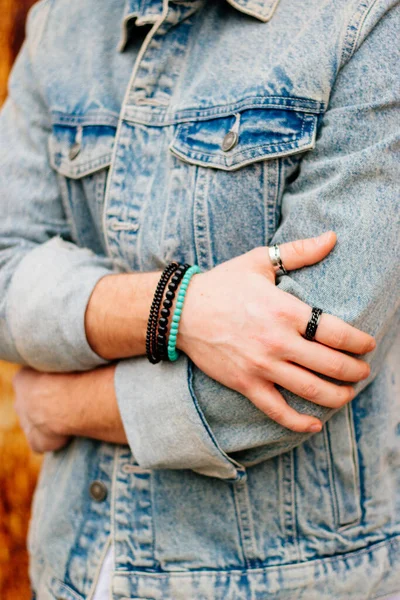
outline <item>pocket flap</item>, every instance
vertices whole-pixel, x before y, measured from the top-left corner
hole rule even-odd
[[[297,110],[268,108],[257,108],[247,110],[227,116],[212,119],[191,121],[178,125],[174,139],[170,145],[170,149],[174,154],[187,162],[229,171],[238,169],[247,164],[254,162],[301,152],[314,147],[317,118],[316,114]]]
[[[110,165],[116,132],[116,127],[105,125],[94,125],[74,126],[54,125],[49,140],[50,163],[55,170],[65,176],[74,179],[78,179]]]

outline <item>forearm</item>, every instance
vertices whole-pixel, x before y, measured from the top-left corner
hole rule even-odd
[[[114,374],[116,363],[93,370],[80,373],[49,375],[52,379],[51,386],[57,385],[59,391],[55,408],[49,408],[52,413],[51,418],[52,426],[58,435],[87,437],[113,443],[126,444],[127,441],[114,390]],[[61,385],[64,391],[60,394]],[[56,378],[61,378],[58,382]]]
[[[107,360],[144,355],[147,324],[151,303],[161,272],[114,274],[104,277],[97,283],[89,300],[85,315],[85,327],[87,339],[90,345],[95,352]]]

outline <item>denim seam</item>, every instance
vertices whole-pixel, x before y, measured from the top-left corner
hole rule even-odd
[[[212,160],[212,154],[210,159],[202,159],[202,153],[193,151],[189,152],[180,151],[176,147],[170,146],[170,150],[177,156],[183,160],[191,164],[195,164],[202,167],[219,169],[227,172],[237,170],[251,164],[272,158],[276,158],[283,157],[304,152],[313,148],[312,141],[304,144],[291,147],[266,153],[267,148],[263,146],[260,146],[257,156],[245,157],[237,162],[230,165],[223,164],[221,161]]]
[[[75,127],[79,125],[85,126],[96,125],[110,126],[116,128],[118,124],[118,114],[112,112],[110,111],[103,110],[99,111],[89,111],[83,115],[66,113],[59,111],[50,111],[51,121],[53,126]]]
[[[240,539],[240,544],[243,556],[243,559],[246,569],[250,569],[251,565],[249,560],[247,554],[245,546],[245,535],[244,531],[243,526],[241,511],[240,500],[238,496],[236,488],[239,486],[232,486],[232,490],[234,502],[236,516]]]
[[[319,564],[322,566],[328,563],[337,563],[338,561],[347,560],[354,556],[355,557],[370,553],[381,547],[398,544],[400,548],[400,534],[387,538],[383,541],[374,543],[364,548],[335,555],[322,558],[311,559],[304,561],[289,562],[281,565],[273,565],[248,569],[249,575],[274,571],[299,570]],[[155,572],[133,571],[128,572],[127,575],[148,575],[157,578],[186,577],[196,575],[214,577],[220,573],[225,575],[228,574],[243,574],[243,570],[236,568],[237,569],[195,570],[187,571]]]
[[[360,524],[362,516],[361,503],[360,469],[358,458],[358,450],[355,435],[354,419],[352,405],[350,402],[346,407],[346,411],[352,452],[351,459],[354,472],[354,485],[357,496],[354,499],[358,515],[350,522],[341,527],[338,531],[344,531],[350,527],[353,527]]]
[[[209,196],[208,192],[209,186],[209,170],[199,170],[196,182],[196,187],[194,193],[194,218],[195,244],[197,248],[198,264],[203,269],[210,269],[213,265],[213,256],[209,228],[209,219],[207,201]]]
[[[302,125],[300,131],[295,135],[295,139],[283,142],[273,142],[266,144],[260,144],[260,143],[245,147],[245,148],[233,154],[229,157],[231,160],[248,161],[254,157],[245,158],[249,151],[256,150],[263,152],[269,148],[276,147],[279,149],[274,151],[280,153],[286,150],[285,146],[290,146],[289,150],[295,149],[296,150],[315,143],[314,135],[316,120],[316,116],[306,115],[302,117]],[[189,124],[182,124],[177,127],[175,135],[169,147],[173,151],[184,153],[185,146],[188,149],[187,156],[199,157],[204,156],[208,156],[214,159],[218,164],[222,164],[228,168],[237,165],[237,163],[228,165],[222,161],[224,157],[215,152],[208,152],[204,150],[192,150],[190,145],[187,140],[187,132],[189,128]],[[302,143],[304,135],[305,125],[306,122],[310,124],[310,129],[306,140]],[[179,147],[179,138],[182,139],[180,151]],[[175,142],[178,142],[178,146],[174,147]],[[260,158],[259,154],[256,158]]]
[[[344,39],[339,67],[338,71],[350,60],[356,49],[361,29],[368,13],[372,7],[378,0],[362,0],[358,5],[351,18],[348,25],[345,39]]]
[[[327,468],[329,481],[331,488],[332,494],[331,494],[333,517],[335,529],[336,528],[340,527],[340,517],[338,501],[336,485],[333,470],[330,439],[328,427],[323,427],[323,436],[325,448],[325,452],[327,463]]]
[[[280,490],[282,501],[281,521],[283,528],[283,532],[290,541],[293,550],[296,557],[296,562],[299,562],[301,556],[297,530],[296,515],[295,490],[294,465],[294,451],[290,450],[289,452],[279,455],[280,465]],[[288,555],[292,554],[288,548]]]
[[[162,126],[173,125],[193,121],[200,121],[231,116],[235,112],[255,109],[264,110],[272,109],[281,110],[288,110],[307,113],[316,115],[325,112],[326,106],[325,102],[316,100],[296,97],[257,96],[253,97],[247,97],[243,99],[232,103],[202,108],[196,107],[178,110],[170,114],[164,109],[158,109],[144,110],[136,105],[127,105],[122,119],[128,122],[139,123],[150,126]]]
[[[64,162],[57,166],[52,156],[50,162],[52,167],[59,174],[74,180],[78,180],[91,174],[95,173],[100,170],[109,167],[111,162],[111,152],[107,152],[107,153],[94,159],[92,158],[85,163],[76,167],[72,166],[72,167]]]
[[[229,4],[239,11],[244,14],[249,15],[260,20],[266,24],[273,16],[279,2],[279,0],[269,0],[268,3],[269,4],[268,11],[265,15],[260,13],[255,10],[248,9],[243,6],[243,4],[238,3],[234,0],[228,0]]]
[[[115,500],[116,496],[117,478],[117,473],[119,462],[120,455],[121,451],[121,447],[119,445],[116,449],[114,457],[114,462],[111,483],[111,488],[110,511],[110,537],[112,549],[112,561],[113,571],[115,571],[116,560],[115,559],[116,550],[115,537],[116,526],[115,525],[115,518],[116,504]]]
[[[102,218],[102,225],[104,236],[106,252],[110,257],[115,256],[110,243],[107,228],[107,210],[110,203],[111,190],[114,172],[114,168],[123,120],[123,116],[125,112],[130,94],[134,86],[135,80],[140,67],[141,62],[146,51],[157,31],[165,20],[168,12],[168,0],[163,0],[163,9],[160,18],[155,22],[153,26],[147,34],[141,45],[139,52],[136,58],[124,96],[121,107],[120,113],[118,119],[118,125],[116,133],[114,146],[111,159],[111,165],[108,175],[104,203]]]

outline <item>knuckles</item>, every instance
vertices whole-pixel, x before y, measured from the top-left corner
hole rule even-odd
[[[345,363],[342,357],[340,356],[336,356],[331,360],[330,367],[330,375],[335,378],[337,379],[341,379],[345,374]]]
[[[298,257],[303,258],[306,252],[305,244],[305,240],[300,239],[302,240],[297,240],[293,242],[292,243],[292,248],[294,252]]]
[[[315,400],[318,398],[319,392],[318,387],[313,383],[305,383],[301,385],[300,390],[300,396],[311,401]]]
[[[332,333],[332,343],[333,347],[340,348],[342,348],[346,346],[348,339],[348,334],[345,328],[341,327]]]

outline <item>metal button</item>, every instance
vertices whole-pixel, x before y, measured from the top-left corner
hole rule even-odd
[[[79,143],[74,143],[70,149],[69,152],[69,158],[72,162],[79,154],[81,149],[81,144]]]
[[[70,160],[73,161],[79,154],[81,150],[82,145],[83,133],[83,128],[82,126],[78,126],[76,131],[75,138],[74,142],[69,151],[68,155]]]
[[[238,141],[238,135],[237,133],[233,131],[229,131],[225,136],[222,143],[222,149],[224,152],[228,152],[230,150],[234,147],[235,147]]]
[[[89,487],[90,494],[93,499],[98,502],[101,502],[105,500],[107,496],[107,487],[102,481],[96,480],[90,484],[90,489]]]

